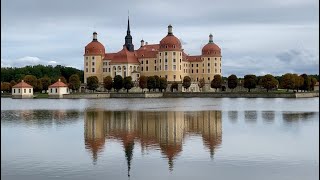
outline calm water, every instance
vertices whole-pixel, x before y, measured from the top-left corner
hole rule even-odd
[[[191,98],[187,99],[141,99],[57,100],[37,99],[21,100],[5,98],[1,98],[1,178],[10,180],[21,179],[26,180],[49,179],[194,179],[211,179],[232,180],[236,179],[255,180],[311,180],[319,178],[319,98],[295,99],[230,99],[226,98],[218,99]]]

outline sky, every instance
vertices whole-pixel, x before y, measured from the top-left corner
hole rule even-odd
[[[83,58],[85,46],[91,42],[94,30],[98,33],[98,39],[105,47],[107,52],[117,52],[121,50],[126,33],[127,19],[129,10],[131,32],[135,49],[139,48],[141,39],[150,44],[158,44],[162,38],[167,35],[167,27],[170,23],[173,27],[173,34],[179,38],[186,53],[192,55],[201,55],[201,49],[208,41],[209,34],[213,33],[213,40],[222,50],[222,75],[227,76],[234,74],[241,76],[248,74],[264,75],[270,73],[274,75],[281,75],[285,73],[296,73],[319,74],[319,0],[244,0],[240,1],[232,0],[199,0],[195,1],[171,0],[119,0],[115,1],[103,0],[22,0],[1,0],[1,67],[17,67],[40,64],[47,65],[63,65],[83,69]]]

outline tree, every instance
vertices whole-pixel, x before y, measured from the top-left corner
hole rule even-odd
[[[123,88],[123,80],[122,76],[118,75],[117,74],[114,78],[114,83],[113,84],[114,88],[118,93],[119,91],[119,90]]]
[[[154,81],[156,81],[154,77],[155,76],[149,76],[147,79],[147,87],[150,93],[150,90],[155,88],[155,86],[156,82]]]
[[[126,76],[123,81],[124,88],[127,90],[127,94],[129,90],[133,87],[134,87],[134,85],[132,81],[132,77],[130,76]]]
[[[90,90],[95,91],[99,86],[99,82],[97,77],[95,76],[91,76],[87,78],[87,88]]]
[[[24,78],[24,82],[25,82],[30,85],[34,87],[32,88],[36,88],[37,84],[37,78],[35,76],[31,75],[26,75]]]
[[[161,93],[162,91],[162,90],[167,88],[168,82],[167,84],[167,79],[165,77],[161,77],[160,80],[160,84],[159,89]]]
[[[262,87],[266,88],[267,90],[267,92],[272,89],[277,87],[278,83],[278,81],[270,74],[266,74],[266,75],[262,77],[261,82]]]
[[[143,91],[146,87],[147,89],[147,79],[149,79],[145,76],[140,76],[139,81],[139,86],[142,90]]]
[[[45,76],[41,78],[40,79],[42,86],[43,90],[47,91],[49,86],[51,85],[51,79],[47,76]]]
[[[104,87],[104,88],[108,90],[109,93],[110,91],[113,87],[113,81],[111,76],[108,76],[103,79]]]
[[[297,91],[297,93],[302,86],[304,82],[304,78],[300,76],[296,75],[298,74],[293,74],[294,80],[294,87]]]
[[[191,85],[191,78],[189,76],[185,76],[183,79],[183,81],[182,86],[186,89],[188,89]]]
[[[211,88],[215,88],[217,92],[217,89],[222,87],[222,79],[220,75],[215,75],[213,80],[211,82]]]
[[[171,92],[173,92],[173,90],[179,91],[178,90],[178,83],[177,82],[173,82],[171,85],[170,90],[171,88]]]
[[[315,77],[309,77],[311,78],[311,82],[310,87],[311,85],[311,90],[314,91],[314,87],[318,81],[317,80]]]
[[[286,89],[287,89],[288,92],[289,90],[290,89],[294,89],[295,87],[295,80],[294,75],[290,73],[285,73],[287,74],[282,75],[280,83],[280,87]]]
[[[254,75],[245,75],[244,78],[244,88],[248,88],[248,92],[250,92],[250,90],[256,88],[257,82],[256,76]]]
[[[43,90],[43,86],[41,81],[39,78],[37,81],[37,84],[34,88],[35,92],[41,92]]]
[[[64,76],[60,76],[59,78],[61,82],[65,83],[66,85],[67,83],[67,81],[65,77]]]
[[[10,83],[10,90],[9,91],[11,92],[13,86],[17,84],[14,80],[11,80]]]
[[[159,76],[156,75],[154,76],[155,80],[155,85],[154,89],[159,89],[160,85],[160,80]]]
[[[77,91],[80,87],[81,82],[79,77],[78,74],[74,74],[70,76],[69,79],[69,88],[73,90],[73,91]]]
[[[203,77],[201,80],[200,78],[198,85],[201,90],[202,90],[202,89],[205,85],[205,81]]]
[[[227,78],[228,85],[228,89],[229,88],[232,90],[236,88],[238,84],[238,79],[236,75],[233,74],[231,75]]]
[[[304,79],[302,86],[301,85],[301,90],[304,90],[304,92],[310,90],[310,86],[311,82],[310,77],[309,79],[307,74],[301,74],[303,75],[299,75]]]
[[[11,88],[12,88],[9,82],[2,82],[1,85],[1,91],[8,92],[10,92]]]

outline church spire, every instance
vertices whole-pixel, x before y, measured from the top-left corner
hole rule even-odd
[[[132,37],[130,33],[131,33],[130,30],[130,26],[129,17],[128,15],[128,20],[127,31],[127,35],[125,37],[125,45],[128,51],[134,52],[134,45],[132,43]]]

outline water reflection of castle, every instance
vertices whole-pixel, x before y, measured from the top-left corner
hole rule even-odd
[[[85,142],[86,148],[92,152],[94,163],[97,159],[97,154],[103,150],[106,138],[110,138],[120,140],[123,144],[128,164],[128,170],[130,170],[130,163],[132,158],[132,154],[135,143],[135,140],[139,140],[141,145],[142,150],[150,147],[153,148],[160,148],[162,154],[168,159],[169,169],[172,170],[173,166],[173,161],[182,150],[183,140],[186,134],[196,134],[201,135],[204,143],[210,153],[211,159],[213,157],[215,149],[221,144],[222,136],[221,111],[182,112],[139,112],[133,111],[125,112],[94,110],[89,110],[85,112]]]

